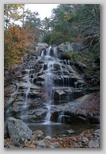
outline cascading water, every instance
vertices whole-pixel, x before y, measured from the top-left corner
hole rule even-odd
[[[30,92],[31,84],[29,76],[30,70],[31,69],[26,69],[26,73],[27,71],[26,75],[26,79],[28,84],[28,88],[27,88],[25,96],[25,100],[22,108],[21,115],[23,115],[22,111],[23,112],[25,113],[23,114],[28,114],[28,107],[27,109],[28,103],[28,97]],[[25,120],[24,117],[20,117],[22,118],[20,119],[24,121]]]
[[[36,76],[33,75],[33,69],[31,72],[32,66],[31,69],[27,69],[26,72],[25,78],[28,86],[27,86],[24,103],[23,108],[23,113],[25,110],[26,115],[30,115],[31,111],[29,113],[28,109],[30,105],[29,102],[32,99],[28,97],[30,92],[31,91],[35,92],[32,96],[37,94],[36,93],[34,90],[31,89],[31,85],[33,87],[40,86],[42,94],[40,102],[41,101],[43,101],[43,115],[41,112],[39,115],[39,107],[38,105],[37,113],[35,111],[35,120],[37,118],[38,122],[44,125],[48,125],[53,124],[53,120],[54,121],[58,123],[62,123],[62,119],[64,115],[64,112],[60,112],[62,113],[54,120],[53,119],[53,108],[56,107],[57,104],[61,104],[70,101],[71,95],[70,96],[67,94],[71,93],[70,94],[72,93],[70,85],[71,85],[70,72],[74,72],[70,65],[70,61],[68,60],[64,60],[64,61],[59,59],[57,53],[57,49],[50,46],[51,47],[46,48],[45,50],[43,49],[41,54],[40,55],[37,59],[35,64],[37,64],[33,66],[36,67]]]
[[[58,117],[57,123],[58,121],[58,123],[62,123],[63,115],[64,117],[64,112],[61,112],[59,116]]]
[[[58,82],[57,81],[57,86],[58,84],[63,87],[66,86],[70,86],[69,81],[69,77],[64,75],[63,67],[64,67],[60,60],[57,57],[57,52],[56,48],[51,48],[51,45],[50,47],[46,49],[46,54],[44,54],[44,50],[42,51],[41,56],[44,61],[43,69],[45,80],[43,90],[44,88],[43,92],[44,92],[46,97],[45,98],[45,105],[47,110],[47,114],[46,114],[44,123],[42,124],[48,124],[48,126],[51,122],[50,123],[51,115],[51,109],[54,102],[55,85],[54,80],[55,78]],[[61,120],[64,114],[63,113],[62,111],[61,114],[58,118],[58,122],[60,123],[63,121]],[[57,68],[60,73],[59,72],[58,77],[56,77],[56,73],[54,72],[57,70]],[[62,99],[60,95],[59,98],[58,102],[61,103],[62,101]],[[65,62],[68,66],[69,62],[69,61],[65,61]],[[62,91],[62,89],[59,90]]]
[[[27,106],[28,100],[28,98],[30,90],[31,85],[30,85],[27,90],[26,92],[25,99],[25,103]]]
[[[50,45],[50,47],[46,49],[46,55],[50,55],[51,47]]]
[[[44,124],[48,124],[49,126],[50,122],[51,112],[51,100],[50,103],[49,101],[47,105],[46,103],[47,113],[45,119],[45,120]]]
[[[50,92],[52,92],[52,88],[54,85],[53,79],[53,75],[54,65],[55,60],[54,57],[52,62],[50,59],[51,56],[50,55],[51,45],[47,50],[45,57],[46,58],[47,66],[46,70],[44,70],[45,72],[44,76],[45,76],[44,91],[45,94],[46,92],[46,102],[47,114],[46,115],[44,124],[50,124],[51,109],[51,103],[53,99],[52,97],[52,93]]]
[[[59,63],[60,66],[61,76],[63,84],[64,87],[64,75],[62,65],[63,64]]]

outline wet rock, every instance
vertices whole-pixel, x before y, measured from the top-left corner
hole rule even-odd
[[[41,75],[37,77],[37,81],[41,81],[39,82],[44,81],[45,81],[45,76],[43,75]]]
[[[30,99],[31,98],[34,98],[41,97],[41,96],[40,92],[34,91],[36,90],[31,90],[29,94]]]
[[[61,103],[65,101],[66,96],[67,96],[65,92],[61,90],[56,90],[56,92],[54,94],[54,101],[58,102],[58,103],[62,102]]]
[[[37,122],[45,119],[43,118],[46,116],[47,112],[47,110],[42,108],[43,109],[33,109],[33,106],[32,109],[29,110],[26,114],[25,116],[23,111],[21,114],[21,118],[24,122],[28,122],[35,123],[35,120]],[[27,112],[27,109],[26,110]]]
[[[32,135],[32,131],[29,129],[27,125],[20,120],[13,118],[9,118],[8,121],[8,125],[9,135],[12,141],[13,145],[20,146],[18,147],[23,147],[28,139],[30,139]]]
[[[53,121],[57,122],[58,120],[59,113],[55,111],[55,112],[52,113],[51,116],[50,120]]]
[[[46,111],[48,110],[41,108],[43,109],[37,109],[36,108],[35,113],[39,118],[43,118],[46,114]]]
[[[71,130],[67,130],[67,131],[69,134],[74,133],[74,130],[70,129]]]
[[[28,83],[21,82],[19,85],[19,89],[28,89],[31,85],[32,84]]]

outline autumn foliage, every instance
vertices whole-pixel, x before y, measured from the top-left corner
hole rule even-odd
[[[5,67],[9,66],[8,67],[18,63],[21,61],[21,56],[26,52],[27,48],[27,47],[31,45],[31,32],[26,30],[25,27],[11,26],[7,29],[9,30],[5,30],[4,33],[4,61]]]

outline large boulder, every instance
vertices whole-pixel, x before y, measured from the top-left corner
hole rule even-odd
[[[28,139],[30,139],[32,135],[32,132],[27,125],[20,120],[10,117],[8,120],[8,127],[9,135],[12,141],[13,145],[20,146],[18,147],[23,147]]]
[[[71,116],[70,117],[69,123],[72,124],[78,123],[85,124],[100,124],[100,97],[99,92],[97,93],[95,93],[87,96],[90,96],[86,99],[82,101],[82,103],[77,104],[73,106],[71,106],[65,110],[65,115]]]
[[[58,51],[65,52],[69,51],[73,51],[73,48],[71,43],[67,42],[66,43],[60,44],[58,47]]]

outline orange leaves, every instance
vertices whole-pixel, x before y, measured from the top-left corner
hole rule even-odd
[[[4,53],[5,67],[7,64],[7,66],[9,65],[10,66],[16,63],[19,63],[20,62],[20,58],[25,52],[27,48],[31,43],[30,39],[31,35],[30,37],[30,31],[27,31],[24,27],[12,26],[10,27],[9,27],[7,31],[4,32],[4,51],[5,49]]]

